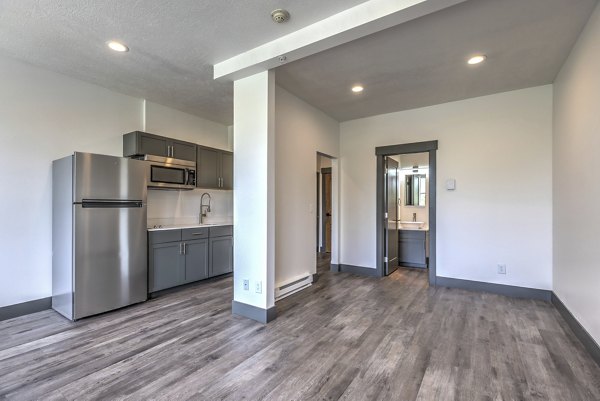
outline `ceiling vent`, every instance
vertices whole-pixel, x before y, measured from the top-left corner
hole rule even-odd
[[[272,10],[271,16],[274,22],[278,23],[282,23],[286,22],[290,19],[290,15],[289,12],[283,9],[277,9],[273,11]]]

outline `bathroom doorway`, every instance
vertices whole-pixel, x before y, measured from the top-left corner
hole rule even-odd
[[[389,275],[399,267],[428,269],[429,285],[436,285],[436,161],[437,141],[395,145],[376,148],[377,164],[377,269],[380,276]]]

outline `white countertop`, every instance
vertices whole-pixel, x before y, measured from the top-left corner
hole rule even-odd
[[[162,225],[150,226],[146,229],[149,231],[155,231],[174,230],[178,229],[197,228],[211,227],[222,226],[228,226],[234,224],[231,222],[220,222],[222,223],[217,223],[195,224],[180,224]]]
[[[429,228],[427,227],[418,228],[406,227],[398,227],[398,230],[415,231],[425,231],[425,232],[429,231]]]

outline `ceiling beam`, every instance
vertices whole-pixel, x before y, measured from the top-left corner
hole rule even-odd
[[[391,27],[424,16],[467,0],[370,0],[274,40],[218,63],[214,65],[214,79],[234,80],[246,77],[262,71],[269,70],[291,61],[297,60]]]

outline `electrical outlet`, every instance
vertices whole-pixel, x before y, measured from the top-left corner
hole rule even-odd
[[[257,281],[255,284],[255,292],[259,294],[263,293],[262,292],[262,281]]]
[[[506,271],[506,265],[504,264],[498,264],[497,266],[497,270],[498,274],[507,274]]]
[[[249,289],[249,280],[243,280],[243,286],[244,290],[248,291]]]

